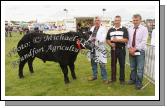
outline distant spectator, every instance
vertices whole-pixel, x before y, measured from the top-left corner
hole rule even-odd
[[[5,25],[5,34],[6,38],[8,35],[8,31],[9,27]]]
[[[35,27],[34,30],[34,32],[40,33],[39,27]]]
[[[151,45],[155,46],[155,29],[152,30],[151,41]]]
[[[23,33],[23,29],[21,27],[19,28],[18,29],[21,36]]]
[[[77,31],[78,33],[81,29],[81,23],[78,23],[77,26]]]
[[[12,37],[12,33],[13,27],[8,26],[8,32],[10,37]]]

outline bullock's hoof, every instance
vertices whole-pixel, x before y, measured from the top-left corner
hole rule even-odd
[[[19,76],[20,79],[23,79],[25,77],[23,76]]]
[[[71,82],[69,81],[65,81],[65,84],[69,84]]]
[[[33,74],[34,72],[35,71],[31,71],[29,72]]]
[[[74,77],[73,80],[76,80],[78,78]]]
[[[34,75],[34,72],[30,72],[30,75]]]

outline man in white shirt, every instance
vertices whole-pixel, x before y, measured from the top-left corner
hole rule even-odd
[[[89,30],[92,31],[92,36],[88,39],[92,42],[90,43],[93,43],[93,47],[91,51],[91,60],[92,72],[93,70],[92,74],[94,75],[87,80],[92,81],[97,79],[97,67],[99,63],[100,66],[102,79],[104,83],[108,83],[107,76],[106,68],[105,65],[107,62],[107,53],[103,53],[106,52],[105,46],[106,34],[107,32],[105,27],[101,26],[101,18],[99,17],[95,17],[95,26],[94,26]]]
[[[133,26],[128,29],[129,37],[128,45],[127,45],[129,52],[130,67],[131,69],[130,79],[128,83],[131,84],[135,84],[136,88],[137,89],[141,89],[142,87],[142,83],[144,70],[145,58],[146,42],[147,42],[148,32],[147,28],[142,25],[141,26],[141,21],[142,19],[140,15],[139,14],[135,14],[135,16],[134,14],[132,18],[133,20]]]

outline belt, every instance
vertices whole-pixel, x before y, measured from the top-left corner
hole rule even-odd
[[[125,49],[125,46],[120,46],[122,47],[118,46],[120,47],[116,46],[116,49]]]

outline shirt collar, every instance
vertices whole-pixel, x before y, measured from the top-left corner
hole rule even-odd
[[[122,25],[120,25],[120,27],[118,29],[122,28]],[[115,28],[115,26],[112,27]]]
[[[141,24],[138,26],[139,29],[142,25]],[[133,29],[135,29],[134,25],[133,24]]]

